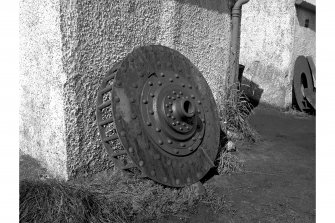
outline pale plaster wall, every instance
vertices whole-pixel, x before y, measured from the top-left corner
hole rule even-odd
[[[37,33],[45,29],[44,25],[36,27],[36,34],[30,34],[31,28],[22,27],[22,32],[26,43],[32,45],[28,48],[22,47],[22,60],[44,61],[38,68],[31,69],[28,62],[22,63],[21,74],[26,91],[33,91],[35,95],[23,94],[22,107],[22,124],[21,139],[25,142],[31,139],[35,141],[48,140],[53,138],[43,132],[55,132],[48,126],[50,113],[55,114],[54,120],[59,126],[57,137],[61,139],[58,144],[42,144],[36,148],[37,143],[24,144],[26,152],[40,154],[38,158],[45,156],[45,151],[63,151],[59,158],[66,161],[62,167],[63,175],[70,178],[98,172],[113,166],[101,144],[97,129],[95,112],[97,91],[103,77],[109,68],[116,62],[122,59],[137,46],[152,44],[161,44],[178,50],[192,61],[203,74],[207,80],[217,100],[220,100],[218,92],[223,90],[224,79],[227,72],[229,50],[231,21],[230,16],[231,0],[215,0],[211,1],[203,0],[142,0],[90,1],[63,0],[59,2],[53,1],[53,9],[59,8],[58,15],[56,10],[51,12],[47,10],[43,12],[51,16],[40,18],[40,23],[49,24],[53,32],[37,37]],[[37,14],[39,18],[45,6],[39,6],[32,2],[22,4],[21,11]],[[52,53],[46,50],[50,47],[39,44],[53,41]],[[34,129],[34,133],[30,133],[29,137],[24,133],[28,127]],[[38,106],[45,105],[34,109],[27,109],[31,104]],[[32,121],[35,114],[39,114],[37,121]],[[51,104],[58,108],[54,111],[50,110]],[[24,13],[22,20],[27,20]],[[54,97],[45,97],[52,94]],[[41,95],[36,96],[40,90]]]
[[[250,0],[249,4],[243,5],[241,33],[241,44],[240,63],[246,66],[243,75],[245,77],[263,91],[260,101],[279,107],[286,107],[291,105],[292,101],[292,89],[293,67],[297,55],[311,55],[315,58],[315,32],[311,29],[299,26],[299,18],[307,14],[311,17],[310,24],[315,26],[315,13],[312,17],[312,12],[301,11],[296,9],[295,4],[295,0]]]
[[[46,167],[53,176],[65,179],[68,177],[66,165],[65,128],[64,117],[65,113],[63,103],[63,85],[67,77],[62,69],[61,56],[62,58],[61,45],[60,19],[59,16],[59,0],[51,0],[47,1],[39,0],[26,0],[20,2],[20,94],[21,98],[20,105],[20,126],[19,131],[20,149],[24,154],[29,154],[40,161],[42,166]]]

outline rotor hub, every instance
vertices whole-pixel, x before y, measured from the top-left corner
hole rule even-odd
[[[152,139],[160,149],[172,155],[179,156],[184,156],[193,152],[197,149],[203,138],[205,127],[205,121],[204,110],[199,96],[192,85],[186,85],[187,80],[176,73],[169,71],[161,71],[156,73],[151,74],[144,85],[141,96],[141,109],[142,119],[145,124],[145,128]]]

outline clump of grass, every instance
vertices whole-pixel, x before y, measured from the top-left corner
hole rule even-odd
[[[304,119],[307,118],[311,117],[311,114],[310,114],[306,112],[302,112],[296,109],[291,108],[287,108],[287,109],[283,111],[285,115],[291,116]]]
[[[241,139],[254,142],[258,140],[259,136],[255,130],[251,126],[248,120],[249,115],[252,113],[253,107],[246,96],[244,95],[243,91],[239,90],[235,85],[230,87],[229,87],[227,93],[222,97],[223,101],[220,104],[220,119],[225,121],[224,125],[225,123],[226,135],[228,131],[239,134]]]
[[[201,199],[192,187],[187,187],[180,189],[168,188],[148,180],[139,179],[134,177],[125,177],[117,170],[107,174],[101,174],[90,181],[79,184],[76,182],[65,182],[54,180],[29,180],[25,179],[20,181],[20,222],[135,222],[140,222],[159,219],[165,216],[193,210]]]
[[[44,181],[38,180],[20,180],[20,222],[102,222],[127,222],[130,217],[129,212],[124,204],[127,202],[120,202],[120,197],[112,193],[113,199],[109,198],[87,188],[76,185],[69,184],[55,180],[48,180]]]
[[[242,171],[242,170],[244,166],[244,160],[240,159],[236,154],[229,152],[225,151],[221,151],[221,152],[218,159],[219,163],[217,169],[218,173],[221,175],[225,174],[229,174],[238,172]]]

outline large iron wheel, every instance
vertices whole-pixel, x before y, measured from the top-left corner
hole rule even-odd
[[[97,118],[100,134],[104,145],[115,163],[119,168],[140,174],[162,184],[175,187],[180,187],[197,182],[214,166],[214,161],[218,152],[220,129],[217,108],[211,91],[205,79],[192,63],[184,56],[175,50],[159,45],[152,45],[136,48],[110,70],[102,82],[97,101]]]
[[[294,68],[293,87],[293,95],[297,106],[301,111],[305,111],[311,108],[306,98],[307,95],[311,95],[314,94],[313,91],[313,81],[310,66],[309,68],[308,60],[303,56],[299,56],[296,61],[295,64]]]

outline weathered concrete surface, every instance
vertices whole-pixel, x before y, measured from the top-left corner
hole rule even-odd
[[[232,4],[231,0],[224,1],[218,0],[211,1],[201,0],[180,0],[174,1],[158,0],[76,1],[69,0],[60,2],[60,23],[62,66],[66,75],[65,82],[60,87],[64,100],[52,100],[63,111],[58,113],[65,121],[65,127],[57,133],[63,137],[62,151],[66,151],[64,168],[70,178],[97,172],[112,166],[101,144],[97,130],[95,112],[97,91],[100,83],[107,70],[116,62],[120,60],[137,46],[152,44],[161,44],[176,49],[190,59],[205,76],[217,100],[220,101],[219,92],[223,90],[223,81],[227,73],[230,37],[230,8]],[[48,68],[46,64],[39,68],[39,81],[44,79],[44,69]],[[30,147],[38,153],[42,153],[46,148],[36,148],[36,143],[31,143]],[[43,131],[38,123],[29,123],[39,131]],[[29,77],[34,74],[28,70],[26,75]],[[48,114],[42,109],[37,109],[44,115]],[[48,35],[44,37],[43,41],[48,41]],[[45,136],[34,136],[35,140]],[[52,146],[48,148],[54,151],[56,147]],[[30,54],[24,57],[30,60]],[[29,105],[23,105],[23,111]],[[40,104],[39,100],[31,103]],[[51,19],[45,18],[43,23]],[[21,133],[23,139],[27,140],[25,136]],[[36,84],[28,81],[31,86]],[[38,83],[35,88],[43,84]],[[32,47],[39,44],[35,42]],[[58,75],[62,76],[60,69]],[[40,100],[45,100],[43,95]]]
[[[285,107],[291,105],[292,101],[292,89],[293,69],[295,60],[298,55],[313,56],[315,60],[315,29],[307,28],[303,27],[299,21],[306,20],[301,17],[309,17],[309,22],[311,27],[315,27],[315,13],[309,12],[304,9],[298,9],[295,5],[295,0],[253,0],[243,6],[242,13],[241,40],[241,44],[240,63],[246,66],[244,76],[263,90],[261,101],[280,107]]]
[[[20,116],[20,150],[25,153],[37,159],[56,177],[67,179],[68,175],[66,169],[65,125],[64,121],[63,92],[63,85],[66,78],[62,68],[61,59],[62,55],[61,48],[61,40],[59,10],[59,0],[44,1],[40,0],[28,0],[26,1],[20,1],[20,90],[21,97]]]

